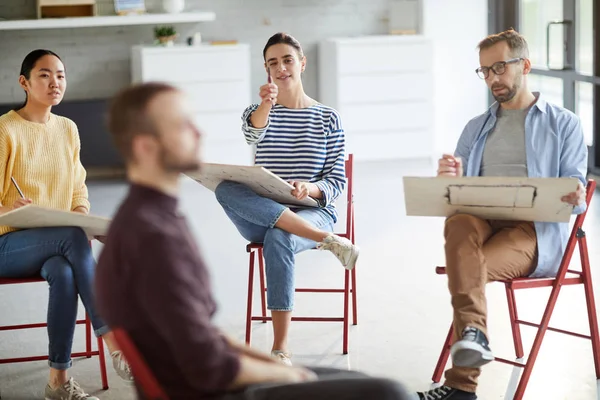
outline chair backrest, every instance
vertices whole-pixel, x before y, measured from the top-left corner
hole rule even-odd
[[[122,352],[130,366],[137,384],[148,400],[168,400],[168,397],[160,386],[152,372],[146,364],[138,350],[126,331],[120,328],[116,328],[112,330],[115,338]]]
[[[347,186],[346,193],[347,191],[346,218],[346,229],[345,236],[354,243],[354,210],[353,187],[353,154],[349,154],[347,159],[345,162],[345,173],[347,180]]]

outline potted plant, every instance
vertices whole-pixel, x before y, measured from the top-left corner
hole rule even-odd
[[[174,27],[172,26],[158,26],[154,28],[155,37],[158,43],[164,46],[172,46],[174,42],[178,35]]]

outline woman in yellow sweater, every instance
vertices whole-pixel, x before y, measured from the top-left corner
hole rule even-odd
[[[49,50],[35,50],[26,56],[22,64],[19,82],[26,95],[25,103],[20,107],[0,116],[0,214],[30,204],[88,214],[90,207],[85,179],[86,172],[80,161],[80,141],[77,128],[73,121],[51,113],[51,108],[62,100],[66,87],[65,67],[57,55]],[[95,264],[86,234],[80,228],[62,227],[21,230],[0,226],[0,277],[19,278],[41,275],[49,284],[48,324],[50,377],[45,390],[45,400],[98,400],[86,394],[72,378],[68,379],[67,370],[71,365],[71,350],[77,313],[78,295],[82,300],[97,336],[102,336],[108,347],[118,374],[124,379],[131,380],[129,367],[124,360],[109,329],[100,318],[95,310],[92,292]],[[15,179],[23,194],[23,198],[10,178]]]

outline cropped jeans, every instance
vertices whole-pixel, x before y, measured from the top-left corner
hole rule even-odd
[[[78,295],[80,296],[91,321],[96,337],[102,336],[110,330],[100,318],[94,306],[93,293],[93,285],[95,262],[86,234],[80,228],[70,227],[51,227],[13,231],[0,236],[0,278],[27,278],[40,276],[49,283],[49,299],[47,317],[47,328],[49,339],[49,366],[59,370],[65,370],[71,366],[71,351],[77,317]]]
[[[243,237],[248,241],[263,244],[263,252],[266,265],[267,295],[267,307],[273,311],[293,311],[295,286],[295,254],[315,247],[317,242],[288,233],[274,226],[287,207],[267,198],[260,196],[248,187],[242,184],[229,181],[224,181],[217,186],[215,191],[216,197],[226,213]],[[298,215],[317,228],[332,233],[334,225],[333,217],[328,212],[321,208],[310,208],[306,209],[290,209]]]

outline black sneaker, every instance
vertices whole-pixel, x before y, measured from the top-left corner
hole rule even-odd
[[[477,400],[476,394],[464,391],[458,389],[454,389],[447,386],[442,386],[426,392],[417,392],[417,398],[414,398],[420,400]]]
[[[451,353],[453,364],[459,367],[478,368],[494,360],[494,357],[489,347],[488,341],[485,335],[478,329],[471,327],[465,327],[462,332],[462,339],[456,342],[451,348]]]

